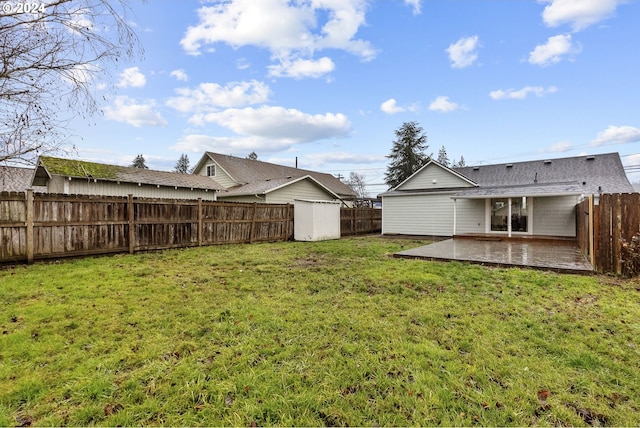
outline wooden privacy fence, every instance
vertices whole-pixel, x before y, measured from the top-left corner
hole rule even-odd
[[[119,252],[126,252],[206,245],[288,240],[293,236],[293,204],[267,204],[216,202],[199,200],[177,200],[79,195],[39,194],[28,191],[24,193],[0,193],[0,262],[25,260],[30,262],[35,259]]]
[[[362,207],[356,208],[340,208],[340,222],[341,236],[346,236],[371,233],[380,233],[382,229],[382,209]]]
[[[576,206],[577,242],[584,254],[588,257],[596,272],[603,273],[612,273],[630,276],[638,274],[640,267],[640,193],[630,194],[603,194],[589,197]]]

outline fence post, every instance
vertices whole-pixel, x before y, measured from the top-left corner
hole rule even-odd
[[[588,237],[589,254],[591,265],[595,268],[595,257],[594,234],[594,225],[595,221],[594,214],[594,197],[592,193],[588,199],[588,231],[587,229]]]
[[[202,198],[198,198],[198,246],[202,246],[203,236],[203,211]]]
[[[32,189],[26,189],[26,201],[25,199],[26,206],[26,241],[27,263],[29,264],[33,263],[34,257],[34,219],[33,221],[34,213],[34,198]]]
[[[129,254],[133,254],[135,250],[135,234],[134,211],[134,207],[133,194],[128,194],[128,212],[129,216],[128,220],[129,224]]]
[[[253,243],[254,235],[255,223],[256,209],[257,203],[254,202],[252,207],[251,222],[250,230],[249,243]]]
[[[622,272],[622,258],[621,249],[622,227],[622,219],[621,198],[621,194],[616,194],[615,197],[614,213],[615,217],[613,227],[613,237],[612,241],[613,249],[613,255],[615,266],[615,273],[621,276]]]

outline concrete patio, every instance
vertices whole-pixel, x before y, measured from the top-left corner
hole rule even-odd
[[[396,253],[393,257],[447,261],[463,261],[494,266],[505,266],[524,267],[568,273],[593,274],[593,267],[581,253],[574,241],[539,240],[506,240],[457,238],[437,242],[424,246]]]

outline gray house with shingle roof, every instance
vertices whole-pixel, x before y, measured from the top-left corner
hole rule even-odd
[[[380,195],[383,201],[382,234],[396,234],[446,236],[477,234],[503,236],[539,236],[576,237],[575,206],[585,196],[603,193],[633,193],[634,189],[629,182],[618,153],[595,155],[459,168],[448,168],[431,159],[421,169],[395,188]]]
[[[260,161],[226,155],[210,152],[206,152],[194,168],[193,174],[211,178],[220,184],[224,189],[218,193],[219,200],[250,202],[275,203],[292,203],[296,199],[335,201],[346,202],[355,199],[356,195],[354,191],[333,175]]]
[[[32,176],[32,186],[46,186],[48,193],[98,195],[107,196],[126,196],[131,194],[137,197],[183,199],[191,199],[216,200],[218,191],[223,188],[218,183],[207,178],[195,175],[105,164],[44,156],[39,157],[36,169]]]

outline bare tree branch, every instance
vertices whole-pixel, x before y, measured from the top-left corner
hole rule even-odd
[[[110,73],[121,59],[127,60],[143,53],[138,39],[127,20],[129,10],[127,0],[52,0],[32,13],[21,12],[15,7],[0,15],[0,162],[33,163],[38,155],[72,149],[66,139],[68,121],[77,116],[86,117],[100,112],[96,93],[97,82],[108,88],[114,88]]]

